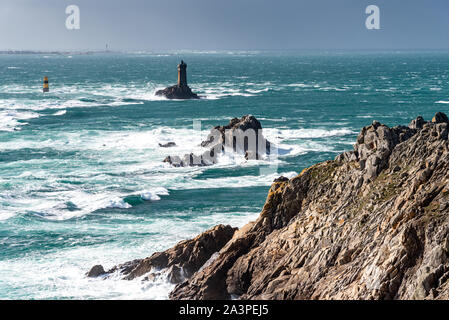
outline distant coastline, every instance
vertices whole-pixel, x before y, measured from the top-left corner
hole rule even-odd
[[[62,55],[85,55],[103,53],[118,53],[118,52],[106,50],[93,51],[45,51],[25,50],[0,50],[0,54],[15,54],[19,55],[26,54],[41,54]]]

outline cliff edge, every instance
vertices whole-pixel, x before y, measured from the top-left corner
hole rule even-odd
[[[353,150],[337,156],[335,160],[323,162],[306,169],[293,179],[280,177],[272,185],[259,218],[238,230],[227,229],[226,237],[200,261],[209,260],[200,268],[190,269],[189,276],[183,278],[169,296],[173,299],[449,299],[449,172],[448,117],[438,112],[430,122],[418,117],[407,126],[388,127],[375,121],[360,132]],[[211,254],[217,248],[217,253]]]

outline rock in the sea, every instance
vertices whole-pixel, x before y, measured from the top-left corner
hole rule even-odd
[[[241,118],[235,118],[230,120],[229,124],[222,126],[217,126],[212,129],[206,140],[201,143],[201,146],[207,150],[200,155],[196,155],[192,153],[185,155],[181,157],[177,156],[168,156],[162,161],[177,167],[194,166],[204,166],[216,164],[218,155],[224,152],[230,152],[244,155],[247,160],[258,159],[270,154],[273,146],[262,134],[262,127],[259,121],[253,115],[246,115]]]
[[[168,99],[199,99],[199,96],[197,94],[193,93],[187,83],[187,64],[185,64],[183,60],[178,66],[178,82],[175,86],[168,87],[162,90],[158,90],[156,93],[157,96],[163,96]]]
[[[102,265],[94,265],[86,275],[88,276],[86,277],[98,277],[106,274],[106,272],[103,267]]]
[[[167,142],[169,143],[165,143],[163,144],[159,143],[159,146],[163,148],[167,148],[176,146],[176,143],[174,142]]]

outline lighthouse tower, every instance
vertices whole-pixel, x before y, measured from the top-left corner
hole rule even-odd
[[[187,75],[186,73],[187,65],[182,59],[181,62],[178,66],[178,86],[181,87],[186,87],[187,85]]]
[[[156,91],[156,95],[165,97],[168,99],[201,99],[198,95],[192,92],[192,91],[187,84],[187,75],[186,68],[187,70],[187,65],[182,59],[181,62],[178,66],[178,80],[177,84],[166,88],[165,89]]]

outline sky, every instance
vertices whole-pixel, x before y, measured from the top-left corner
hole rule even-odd
[[[0,50],[102,50],[108,42],[109,49],[122,51],[207,50],[382,50],[389,49],[418,50],[449,49],[449,0],[246,0],[0,0]],[[364,11],[368,5],[377,5],[380,10],[380,30],[368,30],[364,24],[368,16]],[[77,5],[80,10],[80,30],[70,30],[66,29],[66,8],[70,5]]]

